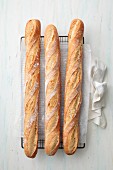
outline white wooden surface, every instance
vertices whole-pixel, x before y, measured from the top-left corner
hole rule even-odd
[[[113,68],[113,0],[61,0],[25,0],[27,1],[19,0],[0,0],[0,170],[72,170],[77,170],[75,169],[84,170],[113,170],[113,74],[112,76]],[[72,156],[66,156],[63,151],[64,150],[59,150],[54,157],[50,157],[46,156],[43,150],[38,152],[38,154],[36,158],[32,160],[29,159],[25,156],[23,151],[20,146],[20,120],[18,120],[21,111],[20,98],[20,58],[17,54],[19,46],[19,40],[20,36],[24,35],[24,30],[26,22],[32,18],[36,18],[40,19],[42,26],[42,34],[43,36],[46,25],[51,23],[55,24],[58,29],[59,35],[67,35],[70,23],[72,19],[76,18],[80,18],[84,21],[85,25],[85,42],[91,44],[92,52],[92,57],[101,59],[106,64],[108,69],[107,74],[108,90],[106,95],[107,99],[106,107],[104,111],[107,118],[108,123],[107,128],[103,130],[90,123],[88,127],[88,131],[86,148],[83,150],[77,150],[76,154]]]

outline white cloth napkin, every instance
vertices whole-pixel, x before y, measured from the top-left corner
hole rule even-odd
[[[91,75],[91,100],[90,107],[89,118],[87,119],[94,121],[92,122],[99,126],[103,128],[105,128],[107,124],[107,122],[105,116],[103,112],[103,108],[105,107],[105,99],[104,95],[106,90],[107,84],[108,83],[104,82],[104,78],[106,70],[106,66],[101,62],[97,60],[96,59],[94,66],[92,66]]]

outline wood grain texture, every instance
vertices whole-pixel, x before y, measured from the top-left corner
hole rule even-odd
[[[93,1],[89,0],[68,0],[56,1],[49,0],[45,1],[37,0],[32,1],[32,0],[25,1],[21,0],[0,0],[0,81],[0,90],[0,113],[1,117],[0,130],[1,139],[0,140],[0,170],[32,170],[30,169],[37,170],[53,170],[73,170],[77,169],[82,170],[84,169],[89,170],[112,170],[113,166],[113,112],[112,114],[113,106],[113,62],[113,0],[104,1],[106,0],[97,0]],[[89,124],[88,129],[87,142],[85,150],[77,150],[76,155],[70,156],[66,156],[62,150],[58,150],[55,156],[51,158],[45,155],[44,150],[39,151],[37,157],[33,160],[29,160],[24,154],[24,150],[21,149],[20,144],[20,129],[19,125],[20,121],[19,116],[21,112],[20,93],[21,93],[20,84],[20,57],[17,53],[19,46],[19,38],[24,35],[24,31],[25,25],[28,20],[33,18],[37,18],[41,20],[42,26],[42,36],[44,33],[44,31],[47,25],[51,23],[55,25],[60,35],[67,35],[69,29],[70,23],[74,18],[78,18],[82,19],[85,25],[85,42],[90,43],[92,51],[92,58],[98,58],[106,64],[108,69],[106,79],[108,83],[108,90],[106,95],[107,99],[106,107],[104,110],[107,120],[108,124],[106,130],[103,130],[97,127],[93,124]]]

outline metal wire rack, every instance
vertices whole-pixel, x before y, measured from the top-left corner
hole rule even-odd
[[[38,142],[38,149],[44,149],[44,147],[45,141],[43,139],[39,139]],[[60,43],[68,42],[68,36],[59,36]],[[76,148],[81,149],[85,148],[85,143],[79,143],[78,147]],[[24,148],[24,139],[25,138],[21,137],[21,147]],[[59,147],[59,149],[63,149],[63,143],[61,140]],[[22,40],[26,37],[21,37],[20,43],[22,42]],[[41,36],[41,41],[43,41],[44,37],[45,36]],[[22,122],[21,128],[23,129],[23,124]],[[83,38],[83,45],[84,43],[84,36]],[[22,44],[20,44],[20,45],[21,45]]]

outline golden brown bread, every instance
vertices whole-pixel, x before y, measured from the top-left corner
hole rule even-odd
[[[49,155],[54,155],[56,152],[59,146],[60,140],[60,52],[59,39],[56,27],[52,25],[49,25],[46,29],[44,38],[45,56],[45,152]]]
[[[26,53],[25,70],[25,92],[24,107],[25,111],[24,126],[24,150],[27,157],[33,158],[36,156],[38,145],[38,121],[39,103],[39,98],[40,80],[40,37],[40,21],[38,20],[29,20],[27,24],[26,23],[25,34]]]
[[[83,46],[82,48],[83,43],[83,39],[84,25],[82,21],[78,19],[74,19],[71,24],[68,37],[68,56],[66,70],[65,90],[64,112],[64,121],[63,136],[63,140],[64,150],[66,154],[70,155],[74,153],[76,151],[79,139],[79,120],[80,108],[82,100],[82,56]]]

